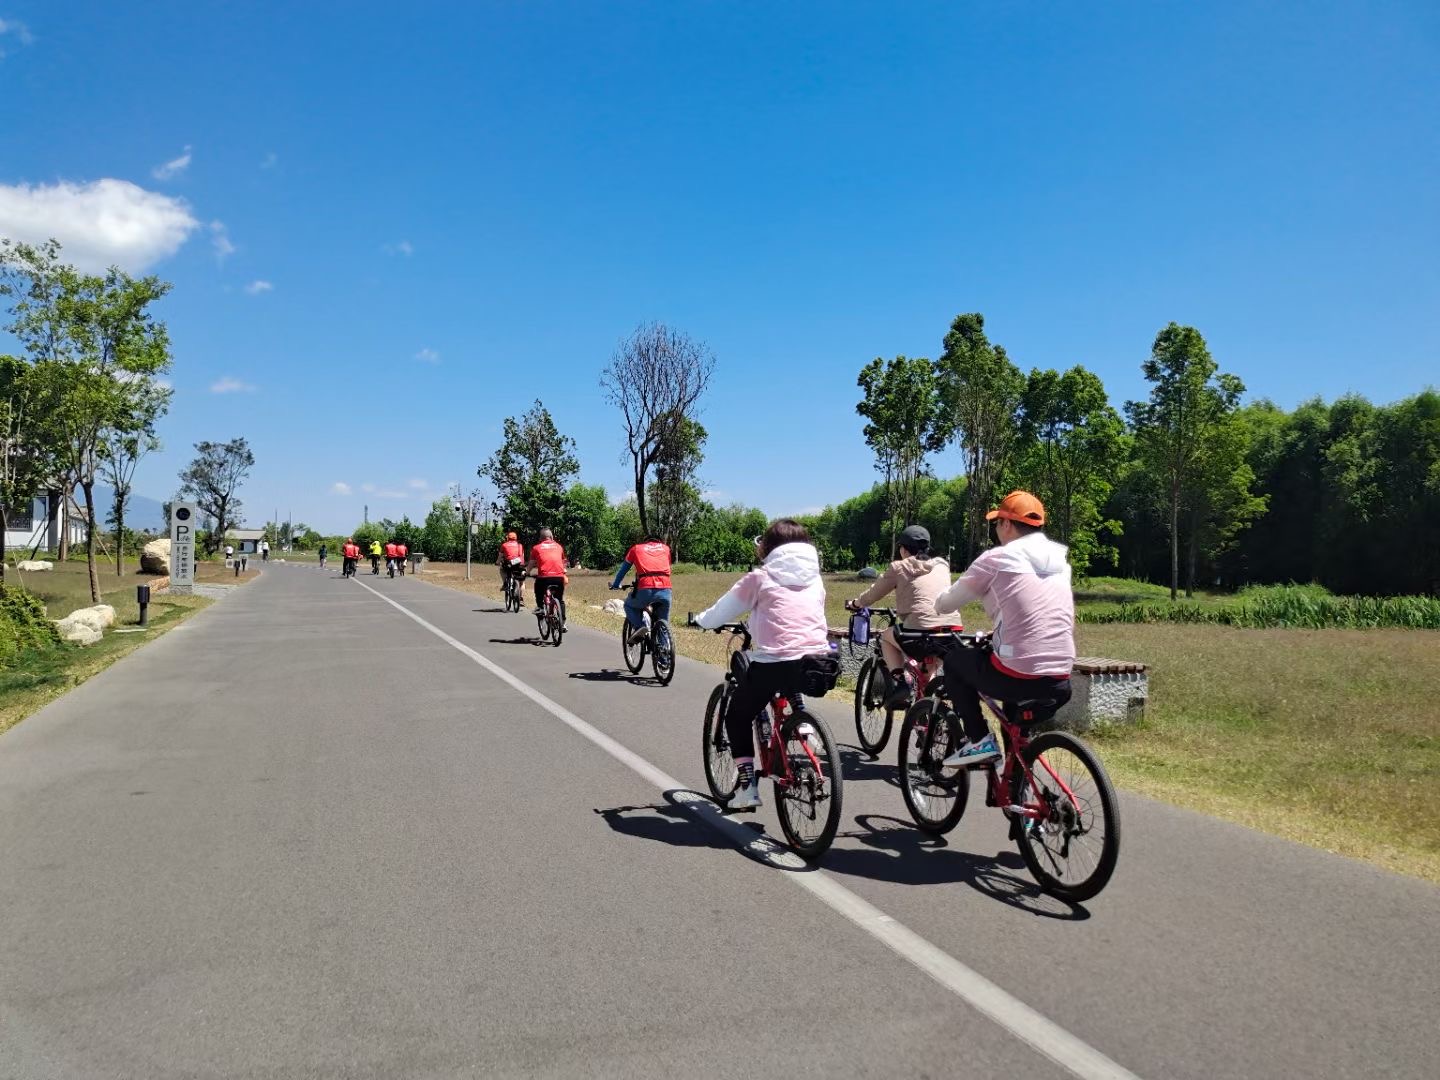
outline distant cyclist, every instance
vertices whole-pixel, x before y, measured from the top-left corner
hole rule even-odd
[[[398,555],[398,546],[393,540],[388,542],[384,546],[384,552],[387,570],[393,575],[396,568],[396,563]]]
[[[379,575],[379,566],[380,560],[383,554],[383,548],[381,543],[378,539],[371,542],[369,550],[369,556],[372,566],[372,574]]]
[[[505,540],[501,543],[497,557],[496,564],[499,569],[500,581],[503,592],[511,576],[521,576],[525,568],[525,550],[514,531],[506,532]]]
[[[397,554],[397,569],[401,576],[404,576],[406,563],[409,553],[408,545],[402,540],[397,540],[396,544]]]
[[[342,548],[342,574],[354,575],[361,553],[360,547],[355,542],[353,538],[348,538]]]
[[[632,566],[636,572],[636,588],[625,601],[626,618],[630,628],[629,640],[633,643],[641,639],[645,632],[643,613],[650,605],[655,605],[655,618],[668,619],[672,600],[671,581],[671,549],[654,534],[649,534],[644,542],[631,547],[626,554],[611,584],[610,589],[618,589]]]
[[[560,605],[562,626],[566,620],[564,593],[568,578],[565,554],[562,546],[555,541],[551,528],[541,528],[540,541],[531,548],[527,566],[535,569],[534,593],[536,602],[535,615],[544,614],[544,599],[547,589],[553,586]]]
[[[965,604],[980,598],[994,626],[990,650],[956,647],[945,656],[945,686],[964,725],[966,741],[943,761],[946,766],[986,764],[1002,754],[983,717],[979,700],[980,691],[1003,702],[1030,699],[1052,699],[1061,706],[1071,698],[1070,679],[1075,661],[1073,596],[1067,548],[1044,535],[1045,511],[1042,502],[1031,493],[1014,490],[986,518],[995,522],[999,545],[981,553],[951,587],[935,600],[937,613],[957,611]]]

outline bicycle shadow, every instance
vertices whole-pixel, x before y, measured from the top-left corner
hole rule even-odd
[[[509,613],[506,609],[502,608],[492,608],[472,609],[472,613],[498,614],[501,613]]]
[[[871,759],[867,752],[860,748],[846,743],[838,743],[842,772],[847,784],[853,781],[879,780],[899,790],[900,782],[898,767],[893,763],[887,763],[882,759]]]
[[[824,868],[833,872],[905,885],[926,885],[965,884],[992,899],[1039,917],[1069,921],[1082,921],[1090,918],[1090,912],[1082,905],[1064,901],[1043,892],[1031,879],[1007,871],[1026,869],[1019,852],[1003,851],[988,857],[950,847],[946,838],[925,834],[906,821],[886,815],[862,814],[855,818],[858,829],[837,834],[837,840],[857,840],[862,847],[834,847],[821,859]]]
[[[514,645],[526,645],[550,647],[550,642],[543,640],[538,637],[516,637],[518,638],[505,639],[495,638],[489,639],[490,643]]]
[[[628,683],[635,686],[662,687],[664,684],[652,676],[633,674],[615,669],[602,669],[598,671],[584,671],[568,673],[568,678],[596,682]]]
[[[737,852],[769,868],[791,872],[811,872],[814,868],[785,844],[770,836],[762,823],[753,816],[730,816],[709,797],[687,789],[674,789],[664,792],[665,803],[593,809],[612,829],[621,834],[681,847],[702,848]]]

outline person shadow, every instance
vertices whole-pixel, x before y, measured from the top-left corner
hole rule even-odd
[[[837,834],[837,840],[856,840],[859,846],[844,845],[833,847],[822,859],[823,868],[835,873],[906,885],[965,884],[985,896],[1038,917],[1069,921],[1084,921],[1091,915],[1083,905],[1061,900],[1044,892],[1030,879],[1019,852],[1008,850],[985,856],[952,848],[945,837],[922,833],[909,822],[886,815],[862,814],[853,819],[857,828]]]
[[[652,676],[623,672],[618,669],[602,669],[598,671],[581,671],[568,673],[568,678],[594,682],[628,683],[635,686],[654,687],[661,687],[666,685]]]
[[[734,845],[725,838],[705,826],[680,807],[669,802],[593,809],[610,828],[623,835],[659,842],[678,847],[707,848],[717,850],[735,850]],[[763,836],[763,827],[759,821],[742,822],[745,827]]]
[[[899,790],[900,782],[898,766],[892,762],[888,763],[881,759],[873,759],[861,748],[845,743],[838,743],[841,762],[842,774],[847,783],[871,780],[878,780]]]

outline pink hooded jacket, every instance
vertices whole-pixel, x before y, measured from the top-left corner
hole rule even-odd
[[[746,574],[718,601],[695,618],[700,627],[711,628],[736,620],[748,612],[753,647],[749,657],[756,662],[773,662],[797,659],[828,650],[824,584],[821,578],[818,552],[808,543],[790,543],[775,548],[760,567]]]

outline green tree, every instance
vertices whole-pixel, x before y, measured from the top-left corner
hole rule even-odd
[[[888,362],[878,357],[861,370],[857,383],[864,395],[855,410],[867,420],[862,434],[875,455],[877,469],[884,475],[891,553],[893,558],[899,530],[915,518],[917,483],[924,472],[926,457],[941,448],[949,435],[942,418],[940,387],[934,364],[927,358],[898,356]]]
[[[551,415],[537,399],[532,408],[519,419],[511,417],[504,420],[502,444],[477,471],[478,475],[491,481],[504,504],[504,525],[532,537],[543,527],[554,527],[563,514],[566,489],[579,471],[574,440],[560,433]]]
[[[990,343],[984,331],[984,318],[979,312],[957,316],[944,339],[944,350],[939,362],[941,396],[948,419],[947,433],[953,434],[965,457],[966,501],[965,559],[972,560],[988,540],[988,526],[985,517],[1013,460],[1021,434],[1019,414],[1026,379],[1000,346]]]
[[[10,508],[22,506],[35,497],[52,478],[55,471],[54,449],[58,441],[51,412],[45,400],[42,386],[31,364],[18,357],[0,354],[0,586],[4,583],[5,543]]]
[[[203,515],[215,523],[205,539],[206,550],[212,555],[217,551],[228,531],[242,520],[243,506],[236,493],[254,465],[254,456],[245,438],[239,437],[224,443],[204,441],[193,445],[198,454],[180,475],[182,496],[196,503]]]
[[[696,482],[697,473],[704,456],[704,449],[707,433],[703,426],[691,419],[683,418],[663,438],[655,458],[654,480],[650,488],[651,516],[655,531],[670,545],[676,559],[681,558],[682,543],[702,507],[702,500]]]
[[[1104,518],[1103,512],[1119,469],[1129,452],[1122,418],[1110,405],[1100,378],[1080,365],[1063,372],[1035,369],[1028,376],[1021,404],[1023,456],[1015,466],[1021,484],[1041,498],[1047,508],[1047,532],[1070,548],[1070,560],[1076,572],[1083,575],[1096,557],[1114,559],[1115,548],[1101,539],[1102,534],[1118,535],[1124,529],[1118,520]]]
[[[617,565],[627,545],[619,533],[615,511],[603,486],[590,486],[575,482],[566,492],[562,514],[554,527],[568,555],[582,565],[600,568]]]
[[[716,359],[707,346],[660,322],[644,323],[619,344],[599,379],[606,396],[621,412],[625,429],[627,449],[631,462],[637,508],[644,532],[652,526],[646,501],[650,472],[662,454],[687,438],[677,431],[692,419],[713,372]]]
[[[100,451],[100,473],[112,490],[112,504],[108,517],[116,532],[116,576],[123,576],[123,558],[126,539],[125,514],[132,490],[134,474],[141,459],[162,446],[155,430],[159,418],[167,411],[172,391],[148,378],[124,382],[124,391],[134,397],[133,405],[128,411],[133,421],[123,429],[114,429],[107,432]]]
[[[1151,356],[1142,366],[1143,375],[1153,386],[1146,402],[1128,402],[1125,409],[1134,429],[1138,454],[1147,467],[1164,479],[1168,502],[1170,533],[1170,589],[1172,601],[1179,595],[1181,511],[1187,492],[1194,492],[1203,473],[1207,472],[1206,455],[1219,426],[1234,412],[1245,387],[1236,376],[1220,373],[1200,332],[1192,327],[1183,327],[1173,322],[1159,332],[1153,344]]]
[[[451,499],[447,497],[434,501],[420,532],[420,549],[428,559],[435,561],[448,561],[463,558],[465,545],[464,523],[460,515],[455,509]]]
[[[142,431],[155,397],[136,393],[136,384],[154,379],[168,370],[171,362],[168,331],[149,309],[172,288],[153,276],[137,279],[113,267],[103,275],[82,275],[60,261],[60,245],[53,240],[43,246],[0,242],[0,293],[10,298],[13,320],[8,328],[25,346],[46,389],[47,403],[60,434],[55,454],[61,468],[82,493],[87,531],[87,560],[92,601],[98,603],[100,595],[96,548],[98,528],[94,489],[108,440]]]

